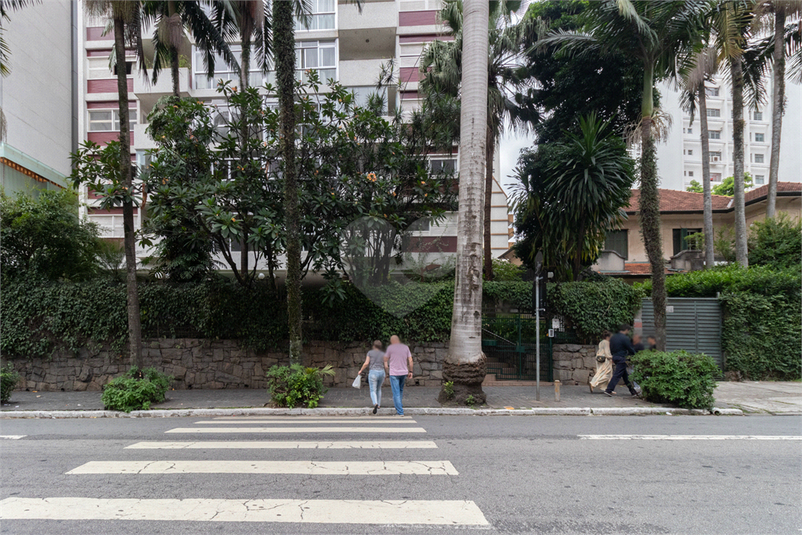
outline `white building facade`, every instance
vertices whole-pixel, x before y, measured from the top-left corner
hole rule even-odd
[[[685,190],[693,180],[702,183],[702,155],[700,134],[701,130],[698,112],[691,124],[689,113],[680,107],[680,94],[666,83],[660,86],[662,109],[673,118],[673,125],[665,142],[657,145],[658,169],[662,187],[668,189]],[[730,86],[723,77],[719,76],[707,84],[706,98],[709,138],[711,183],[715,185],[733,174],[733,142],[732,95]],[[769,75],[765,80],[768,100],[754,109],[745,104],[744,115],[745,122],[744,137],[744,168],[753,178],[753,188],[768,184],[771,147],[771,107],[772,79]],[[802,86],[788,81],[786,85],[786,108],[783,122],[779,172],[779,182],[802,182]]]
[[[437,19],[441,4],[440,0],[364,0],[361,13],[355,4],[341,0],[313,0],[313,14],[309,28],[296,27],[296,67],[300,78],[309,69],[317,70],[322,80],[332,78],[354,92],[359,102],[373,92],[384,66],[394,61],[399,85],[388,89],[387,96],[389,111],[410,111],[418,107],[419,57],[426,44],[436,39],[448,39]],[[117,138],[119,125],[116,115],[116,79],[109,69],[109,57],[113,44],[112,34],[104,35],[105,22],[83,16],[79,35],[81,94],[79,105],[81,137],[101,144]],[[142,164],[147,150],[156,146],[146,133],[148,115],[159,98],[172,93],[172,82],[169,71],[161,73],[157,84],[151,85],[139,75],[133,57],[128,57],[132,142],[132,160]],[[216,90],[217,80],[237,80],[237,74],[221,60],[217,62],[214,80],[207,79],[201,54],[197,53],[192,42],[188,39],[179,50],[184,59],[180,71],[180,88],[182,96],[190,96],[211,104],[220,98]],[[492,255],[497,258],[508,249],[509,228],[506,196],[497,179],[494,185],[492,220]],[[122,238],[122,209],[103,210],[91,206],[95,202],[93,194],[84,192],[90,218],[101,225],[103,236],[107,238]],[[456,250],[457,214],[452,212],[441,225],[422,232],[442,239],[446,247]],[[266,82],[275,83],[275,73],[264,74],[254,65],[250,76],[251,86],[261,86]],[[431,155],[432,165],[458,169],[456,150],[452,155]],[[143,31],[146,55],[151,47],[152,30]],[[136,210],[137,227],[141,224],[142,213]],[[493,166],[498,173],[498,156]],[[141,257],[147,254],[145,250],[137,252]],[[235,44],[232,48],[236,55],[238,48]]]

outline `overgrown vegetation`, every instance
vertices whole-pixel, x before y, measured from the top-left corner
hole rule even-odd
[[[292,408],[300,404],[304,404],[309,408],[316,408],[327,390],[323,384],[323,376],[334,376],[334,371],[330,364],[322,368],[305,368],[298,364],[294,364],[290,366],[272,366],[267,373],[268,391],[270,395],[271,402],[281,407],[288,407]]]
[[[715,378],[720,372],[715,362],[711,357],[701,354],[692,354],[682,350],[669,352],[642,351],[631,357],[635,369],[633,380],[641,386],[643,398],[656,403],[669,403],[685,408],[711,409],[714,403],[713,392],[716,386]]]
[[[148,410],[152,403],[158,403],[164,401],[166,392],[173,380],[173,376],[168,376],[153,368],[145,368],[141,370],[133,366],[124,376],[116,378],[104,386],[101,398],[104,406],[108,410],[122,411],[127,413],[136,410]]]
[[[8,402],[13,391],[20,379],[20,375],[15,370],[11,363],[6,363],[6,365],[0,367],[0,403],[6,403]]]

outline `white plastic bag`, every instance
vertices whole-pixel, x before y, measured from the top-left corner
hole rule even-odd
[[[361,376],[359,375],[357,375],[352,384],[352,387],[358,389],[362,388],[361,387]]]

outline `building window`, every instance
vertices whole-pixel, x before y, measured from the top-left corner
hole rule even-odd
[[[754,154],[754,162],[757,163],[764,163],[764,154]]]
[[[708,108],[707,111],[707,117],[720,117],[721,115],[721,110],[717,108]]]
[[[706,88],[705,92],[707,97],[718,97],[719,95],[719,88],[715,87],[711,87],[713,88]]]
[[[692,171],[688,171],[688,176],[690,177],[694,177],[694,172]]]
[[[193,69],[194,79],[196,89],[211,89],[215,88],[220,80],[233,82],[235,86],[239,84],[239,75],[227,63],[221,55],[215,55],[214,62],[215,69],[213,78],[208,78],[204,61],[204,53],[196,49],[194,55]],[[263,74],[255,61],[252,61],[250,66],[249,85],[253,87],[261,86],[265,81]],[[238,61],[241,61],[241,46],[237,45],[230,46],[232,54],[236,57]],[[274,82],[274,74],[269,72],[268,81]],[[270,75],[273,75],[273,79],[270,80]]]
[[[303,31],[326,30],[335,29],[335,23],[336,19],[335,12],[335,0],[312,0],[309,2],[311,9],[311,13],[307,19],[308,27],[303,25],[300,20],[296,20],[295,27],[296,31]]]
[[[688,149],[687,154],[689,155],[693,155],[693,151],[692,149]]]
[[[693,132],[691,127],[689,127],[684,129],[685,133],[690,134],[694,133]]]
[[[762,121],[763,119],[763,113],[760,111],[757,111],[753,112],[753,119],[756,121]]]
[[[709,153],[709,157],[711,162],[716,162],[721,161],[722,157],[722,153],[719,151],[710,151]]]
[[[721,139],[721,131],[719,130],[710,130],[709,133],[709,139]]]
[[[755,175],[754,180],[755,185],[764,185],[765,183],[765,176],[763,175]]]
[[[692,229],[681,228],[677,229],[673,229],[673,254],[675,255],[684,250],[697,250],[697,244],[694,239],[688,240],[687,237],[692,234],[701,233],[703,229]]]
[[[765,134],[763,133],[756,133],[755,132],[754,137],[755,142],[764,142],[765,140]]]
[[[430,164],[431,173],[435,174],[442,173],[452,174],[456,172],[456,165],[457,161],[453,158],[433,158],[429,160]]]
[[[721,182],[722,180],[722,174],[720,173],[712,173],[710,174],[711,180],[711,182]]]
[[[119,114],[119,110],[110,109],[102,110],[96,109],[94,110],[89,110],[89,114],[88,131],[93,132],[118,132],[120,129]],[[132,131],[137,122],[137,115],[136,108],[129,109],[129,130]]]
[[[296,78],[305,82],[307,79],[306,71],[313,70],[317,71],[321,82],[325,82],[330,79],[336,80],[337,75],[336,68],[336,50],[334,41],[303,41],[296,43]]]
[[[607,232],[605,242],[604,249],[607,250],[616,252],[626,260],[628,257],[628,230],[618,230],[616,231],[611,231]]]

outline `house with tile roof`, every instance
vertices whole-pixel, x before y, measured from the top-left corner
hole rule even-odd
[[[633,189],[628,207],[626,211],[628,218],[619,230],[608,233],[604,252],[594,266],[594,270],[607,274],[635,280],[648,278],[651,271],[640,228],[639,190]],[[702,231],[704,225],[703,212],[703,194],[683,191],[660,189],[661,234],[663,251],[666,262],[677,258],[682,252],[694,248],[686,239],[688,235]],[[776,207],[778,213],[783,211],[796,220],[802,218],[802,183],[779,182]],[[765,218],[768,186],[764,185],[747,192],[745,196],[746,220],[748,226]],[[734,202],[732,197],[712,195],[714,229],[734,228],[735,220]],[[686,270],[673,262],[673,268],[667,266],[667,273]]]

